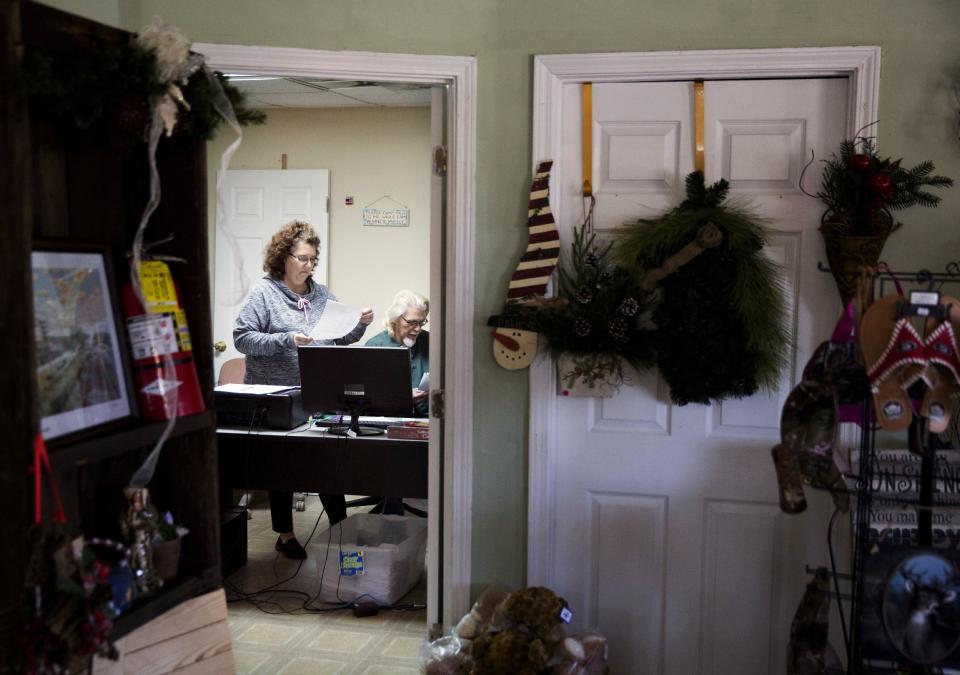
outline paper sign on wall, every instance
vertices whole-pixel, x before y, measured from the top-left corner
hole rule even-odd
[[[387,208],[367,207],[362,210],[362,222],[364,226],[408,227],[410,223],[410,216],[408,208]]]

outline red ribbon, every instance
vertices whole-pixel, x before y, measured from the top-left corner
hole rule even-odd
[[[53,474],[46,446],[41,433],[37,433],[35,437],[34,450],[34,464],[33,468],[34,478],[34,490],[35,494],[34,505],[35,509],[34,522],[38,524],[42,522],[42,471],[46,471],[49,477],[49,481],[55,506],[52,518],[53,522],[59,524],[65,524],[66,520],[63,507]]]

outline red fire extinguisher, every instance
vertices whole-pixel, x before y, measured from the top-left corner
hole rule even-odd
[[[132,364],[133,378],[142,417],[148,421],[160,421],[169,418],[164,397],[175,387],[177,393],[176,416],[185,416],[202,412],[205,408],[196,370],[185,314],[181,308],[179,289],[171,275],[168,266],[163,261],[141,261],[140,266],[140,279],[146,310],[137,297],[131,284],[124,286],[121,292],[121,307],[126,321],[133,359]],[[164,365],[168,355],[175,374],[172,378]]]

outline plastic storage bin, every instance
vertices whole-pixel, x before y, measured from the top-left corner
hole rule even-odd
[[[309,546],[309,556],[315,560],[321,583],[321,599],[330,602],[350,602],[361,596],[382,606],[394,604],[417,584],[424,570],[427,533],[427,522],[424,518],[367,514],[355,514],[319,534]]]

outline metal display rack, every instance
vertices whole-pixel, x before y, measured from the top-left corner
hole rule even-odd
[[[908,451],[920,458],[919,475],[897,477],[915,482],[917,490],[904,495],[889,494],[880,490],[877,473],[877,425],[864,422],[860,436],[857,473],[844,476],[852,481],[851,496],[855,498],[854,520],[854,544],[851,575],[845,575],[833,570],[833,595],[839,602],[850,602],[849,626],[845,623],[842,604],[840,610],[847,655],[847,674],[872,673],[945,673],[960,672],[934,664],[918,664],[907,659],[891,660],[888,655],[877,657],[871,637],[864,632],[865,613],[876,612],[883,600],[878,595],[883,584],[877,582],[876,570],[869,570],[869,561],[879,550],[877,538],[871,534],[873,508],[880,503],[916,510],[916,539],[914,547],[891,546],[890,560],[898,554],[909,558],[911,548],[919,552],[934,547],[933,515],[935,509],[960,509],[960,500],[944,503],[936,490],[936,465],[938,452],[946,451],[958,452],[928,430],[927,420],[915,412],[906,434]],[[952,262],[946,266],[946,273],[884,271],[874,276],[874,289],[880,298],[891,291],[891,286],[902,284],[929,292],[938,292],[946,284],[960,284],[960,264]],[[899,316],[934,316],[928,306],[911,304],[908,291]],[[861,420],[874,419],[872,397],[868,395],[863,403]],[[949,652],[949,662],[960,662],[960,646]],[[851,594],[839,593],[840,579],[851,584]],[[957,612],[960,617],[960,587],[957,591]],[[960,643],[960,626],[956,633]],[[870,625],[875,633],[878,626]]]

